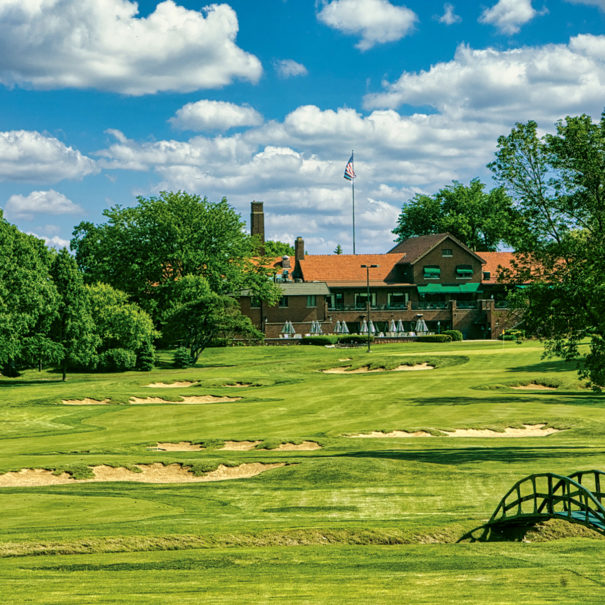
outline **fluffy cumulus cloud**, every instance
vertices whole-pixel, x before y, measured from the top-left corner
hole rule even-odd
[[[308,74],[307,68],[302,64],[295,61],[291,59],[286,59],[282,60],[278,60],[274,62],[275,69],[279,76],[283,78],[287,78],[299,76],[303,76]]]
[[[273,120],[229,134],[197,135],[184,140],[138,141],[113,130],[114,143],[98,153],[98,163],[107,170],[129,169],[154,172],[157,178],[154,191],[181,188],[217,199],[224,195],[246,217],[251,199],[265,201],[268,238],[292,240],[291,235],[304,235],[310,253],[330,253],[339,242],[347,252],[351,252],[351,187],[342,175],[351,149],[355,149],[355,167],[358,177],[355,183],[359,252],[389,250],[393,238],[390,232],[403,203],[418,193],[433,193],[455,179],[467,182],[476,175],[489,183],[489,172],[485,166],[492,158],[498,136],[508,133],[515,122],[534,118],[547,130],[561,116],[586,112],[598,119],[605,96],[605,36],[582,35],[571,39],[568,44],[498,51],[492,49],[474,50],[462,45],[451,61],[434,65],[428,72],[404,73],[396,83],[386,83],[383,93],[366,97],[366,112],[348,108],[322,109],[314,105],[299,106],[280,120]],[[419,111],[408,116],[396,110],[403,104],[435,108],[430,112]]]
[[[462,21],[461,17],[455,14],[453,5],[447,2],[444,6],[444,14],[439,18],[439,22],[443,23],[447,25],[452,25]]]
[[[262,115],[252,108],[247,106],[242,106],[227,102],[207,100],[203,100],[187,104],[178,110],[173,118],[168,121],[177,129],[198,131],[209,130],[226,130],[234,127],[255,126],[263,122]]]
[[[452,61],[436,64],[427,71],[415,73],[404,72],[396,82],[385,85],[385,92],[366,96],[365,103],[367,108],[396,108],[404,104],[416,106],[431,105],[443,115],[458,119],[469,119],[490,123],[504,123],[533,119],[551,122],[563,115],[586,112],[598,115],[602,109],[605,96],[605,36],[578,35],[565,44],[520,48],[502,51],[491,49],[474,50],[466,46],[459,47]]]
[[[259,59],[237,47],[235,41],[238,30],[238,16],[228,4],[212,4],[200,12],[186,9],[169,0],[158,3],[154,11],[146,17],[138,17],[138,4],[129,0],[3,0],[0,4],[0,82],[8,86],[21,85],[42,89],[65,88],[94,88],[134,95],[171,91],[185,92],[228,85],[235,77],[257,81],[263,71]]]
[[[43,191],[33,191],[27,196],[16,194],[11,196],[8,200],[5,206],[5,211],[8,218],[24,219],[28,220],[39,214],[63,215],[66,214],[80,214],[83,212],[82,208],[75,204],[64,195],[52,189]]]
[[[483,23],[495,25],[504,33],[509,34],[513,34],[519,31],[520,27],[535,17],[538,12],[532,7],[531,0],[498,0],[497,4],[485,10],[480,17],[479,21]]]
[[[70,245],[68,240],[66,240],[56,235],[50,236],[42,235],[32,232],[28,232],[28,234],[43,240],[46,246],[52,248],[59,250],[62,248],[69,248]]]
[[[35,131],[16,130],[0,132],[0,181],[49,182],[55,182],[65,179],[78,179],[97,170],[95,162],[78,151],[64,144],[56,138],[43,135]]]
[[[395,6],[387,0],[335,0],[325,4],[318,14],[318,19],[328,26],[347,34],[361,35],[361,39],[356,46],[363,51],[367,50],[378,44],[399,40],[407,34],[413,27],[417,19],[414,12],[403,6]]]

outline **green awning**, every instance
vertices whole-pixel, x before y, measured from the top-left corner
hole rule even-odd
[[[425,267],[422,272],[426,275],[435,275],[439,276],[440,274],[440,268],[438,267]]]
[[[429,294],[460,294],[477,293],[481,291],[481,285],[478,281],[474,283],[468,283],[456,285],[432,284],[428,284],[424,286],[418,286],[418,291],[420,295]]]
[[[464,268],[457,268],[456,270],[457,274],[462,275],[471,275],[473,274],[473,270],[472,269]]]

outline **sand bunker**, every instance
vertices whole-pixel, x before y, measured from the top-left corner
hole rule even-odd
[[[286,463],[247,463],[234,467],[219,465],[218,468],[201,476],[195,476],[190,471],[191,467],[174,464],[166,465],[159,463],[136,465],[140,472],[133,471],[122,467],[113,467],[102,465],[93,467],[94,478],[77,480],[72,478],[67,472],[55,476],[52,471],[41,469],[25,469],[0,475],[0,487],[46,486],[52,485],[98,482],[121,481],[147,483],[177,483],[218,481],[253,477],[265,471],[284,466]]]
[[[528,383],[530,384],[513,386],[512,385],[511,389],[522,390],[544,390],[553,391],[557,389],[557,387],[553,387],[542,384],[536,383]]]
[[[248,451],[254,449],[262,441],[258,440],[256,441],[225,441],[223,447],[219,449],[225,450],[236,451]]]
[[[323,373],[334,374],[350,374],[373,373],[387,372],[410,371],[414,371],[431,370],[435,367],[426,363],[422,363],[420,364],[408,365],[402,364],[395,368],[389,370],[382,368],[370,369],[369,366],[364,366],[354,369],[350,369],[350,367],[340,367],[323,370]]]
[[[131,397],[128,401],[132,404],[195,404],[224,403],[235,402],[243,399],[240,397],[225,397],[209,395],[203,396],[182,396],[179,401],[170,401],[156,397],[147,397],[143,398],[139,397]]]
[[[493,438],[544,437],[561,431],[552,427],[547,427],[544,423],[532,425],[524,424],[522,428],[507,427],[502,431],[496,431],[489,429],[457,429],[453,431],[439,431],[448,437],[470,437]],[[347,435],[348,437],[363,438],[393,438],[426,437],[436,437],[425,431],[408,432],[404,431],[392,431],[388,433],[379,431],[374,431],[370,433],[364,434]]]
[[[66,405],[104,405],[110,403],[110,399],[99,400],[91,398],[85,398],[78,400],[62,400],[62,403]]]
[[[246,383],[237,382],[237,383],[226,384],[222,385],[225,387],[232,388],[240,388],[249,387],[253,386],[252,383]]]
[[[321,449],[321,447],[318,443],[310,441],[304,441],[298,444],[288,442],[290,443],[283,443],[276,447],[277,448],[272,448],[272,451],[310,451],[314,450]]]
[[[205,448],[200,444],[195,444],[185,441],[176,443],[162,442],[158,442],[156,447],[149,449],[154,449],[160,451],[172,451],[176,452],[183,451],[201,451]]]
[[[194,382],[185,381],[169,383],[163,383],[159,382],[155,383],[150,383],[144,387],[157,388],[184,388],[189,387],[197,383]]]

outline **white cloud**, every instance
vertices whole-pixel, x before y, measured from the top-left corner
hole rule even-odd
[[[451,25],[462,21],[461,17],[455,14],[453,5],[447,2],[444,6],[444,14],[439,18],[439,22],[443,23],[447,25]]]
[[[12,131],[0,132],[0,181],[55,182],[65,179],[77,179],[97,171],[94,161],[83,155],[79,151],[65,145],[56,138],[45,136],[35,131],[16,130]]]
[[[50,237],[43,235],[39,235],[33,232],[28,232],[29,235],[32,235],[37,238],[43,240],[46,246],[52,248],[59,250],[62,248],[66,248],[69,249],[70,245],[69,241],[58,236],[54,236]]]
[[[416,13],[403,6],[395,6],[387,0],[335,0],[324,5],[317,18],[325,24],[346,34],[359,34],[363,37],[356,46],[363,51],[370,49],[377,44],[395,41],[405,36],[413,27],[417,19]]]
[[[7,216],[12,218],[30,220],[37,214],[50,214],[54,215],[75,214],[79,214],[83,212],[82,208],[74,203],[61,193],[51,189],[44,191],[33,191],[29,195],[25,196],[17,194],[11,196],[8,200],[5,206],[5,211]]]
[[[199,12],[179,6],[172,0],[158,3],[154,11],[146,17],[137,17],[138,5],[129,0],[3,0],[0,4],[0,82],[8,86],[19,85],[43,89],[66,88],[94,88],[134,95],[171,91],[185,92],[228,85],[235,77],[257,81],[263,69],[257,57],[243,51],[235,43],[238,27],[237,15],[228,4],[212,4]]]
[[[533,7],[530,0],[498,0],[497,4],[488,9],[484,10],[479,19],[480,22],[494,25],[500,29],[504,34],[513,34],[518,32],[521,26],[535,17],[537,13]]]
[[[300,76],[304,76],[308,74],[307,68],[302,64],[295,61],[291,59],[286,59],[282,60],[277,60],[274,62],[274,66],[279,76],[283,78],[295,77]]]
[[[273,120],[229,135],[193,136],[185,140],[135,141],[116,131],[114,144],[98,153],[98,163],[108,169],[133,169],[154,172],[157,178],[153,191],[183,189],[219,199],[224,195],[246,217],[251,199],[265,201],[269,239],[292,233],[304,236],[310,253],[331,252],[339,242],[347,251],[351,249],[351,187],[342,175],[351,149],[355,149],[357,179],[355,183],[359,252],[389,250],[395,219],[403,203],[418,193],[433,193],[456,179],[466,183],[475,176],[490,182],[486,164],[492,159],[498,136],[508,133],[515,122],[536,119],[542,128],[551,128],[557,119],[568,114],[588,113],[599,118],[605,96],[605,36],[582,35],[571,39],[567,45],[550,45],[501,51],[491,49],[475,50],[461,46],[451,61],[435,65],[428,72],[404,73],[396,83],[386,83],[383,94],[366,97],[367,112],[346,108],[323,110],[313,105],[299,106],[279,121]],[[433,105],[434,112],[403,115],[395,110],[402,103],[417,106]]]
[[[503,51],[492,49],[475,50],[465,46],[459,46],[452,61],[433,65],[428,71],[404,72],[395,83],[385,83],[385,92],[366,96],[365,103],[366,108],[395,108],[403,104],[415,106],[432,105],[440,114],[459,119],[471,119],[488,123],[508,123],[530,119],[553,121],[565,114],[588,112],[598,115],[602,109],[605,96],[605,36],[580,35],[573,38],[566,44],[526,47]]]
[[[605,11],[605,0],[565,0],[568,2],[576,4],[583,4],[597,7],[604,11]]]
[[[193,103],[188,103],[177,111],[175,116],[168,121],[179,130],[226,130],[233,127],[254,126],[261,124],[263,119],[260,113],[248,106],[242,106],[227,102],[207,100],[203,100]]]

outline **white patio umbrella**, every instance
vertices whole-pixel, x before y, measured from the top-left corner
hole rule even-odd
[[[415,325],[415,331],[418,333],[427,333],[428,329],[426,323],[422,317],[418,317],[418,318]]]
[[[366,320],[364,319],[361,326],[360,333],[363,334],[367,334],[368,332],[368,325]]]
[[[319,335],[323,334],[323,332],[321,324],[319,320],[318,320],[314,323],[316,323],[316,331],[315,333]]]
[[[290,330],[290,334],[296,334],[296,331],[291,321],[287,322],[289,323]]]
[[[397,332],[397,329],[394,318],[393,320],[392,318],[389,323],[389,332],[393,333]]]
[[[344,334],[349,334],[349,330],[346,322],[343,320],[341,323],[341,333]]]
[[[374,324],[372,320],[370,320],[368,327],[369,330],[371,334],[377,333],[376,332],[376,330]]]
[[[337,320],[334,330],[334,333],[339,334],[341,333],[341,325],[340,320]]]
[[[397,323],[397,330],[395,330],[399,333],[401,333],[405,332],[404,326],[402,321],[400,318]]]
[[[281,330],[281,333],[284,334],[290,334],[290,322],[288,321],[287,320],[284,324],[284,325]]]

